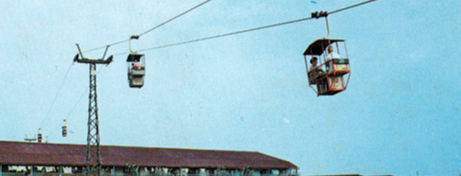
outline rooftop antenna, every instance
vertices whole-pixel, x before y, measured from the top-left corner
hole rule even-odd
[[[35,136],[32,138],[28,138],[26,133],[25,136],[24,140],[28,142],[32,142],[37,140],[35,137]]]

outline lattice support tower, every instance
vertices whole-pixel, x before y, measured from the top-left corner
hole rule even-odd
[[[108,59],[104,60],[105,55],[109,46],[107,46],[105,51],[103,57],[99,59],[91,59],[83,57],[82,53],[78,44],[76,44],[78,48],[81,57],[80,59],[78,53],[74,58],[74,62],[89,64],[89,97],[88,120],[87,148],[86,159],[86,175],[101,175],[101,162],[102,158],[101,157],[100,145],[99,124],[98,108],[97,99],[97,83],[96,74],[97,76],[96,67],[97,64],[105,64],[107,65],[111,63],[113,56],[110,56]]]

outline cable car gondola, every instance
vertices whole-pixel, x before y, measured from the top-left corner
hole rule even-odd
[[[65,124],[62,126],[62,135],[63,137],[67,137],[67,130],[66,119],[63,120]]]
[[[349,59],[347,54],[345,41],[342,39],[333,39],[323,38],[317,40],[310,44],[303,54],[304,56],[307,72],[309,83],[310,86],[316,91],[317,95],[333,95],[342,91],[346,89],[350,74],[346,81],[344,81],[343,75],[350,73],[349,63]],[[344,52],[345,56],[341,56],[335,51],[340,51],[339,43],[343,43],[345,54]],[[308,70],[307,63],[307,56],[310,56],[310,61],[311,65]],[[314,65],[314,60],[320,60],[321,65]],[[316,84],[316,89],[311,85]]]
[[[40,133],[41,129],[42,128],[38,128],[37,133],[37,142],[40,143],[42,142],[42,134]]]
[[[130,49],[131,53],[128,55],[127,60],[128,73],[127,74],[128,76],[128,80],[130,88],[139,88],[143,87],[144,83],[145,69],[145,56],[144,54],[140,54],[136,52],[131,50],[131,39],[138,39],[139,37],[140,36],[134,35],[130,37]]]
[[[303,54],[308,78],[309,86],[316,92],[318,96],[323,95],[333,95],[345,90],[349,81],[350,75],[349,59],[346,44],[344,39],[332,39],[328,38],[321,38],[316,40],[307,47]],[[329,37],[329,29],[327,17],[327,12],[320,12],[322,13],[313,12],[311,17],[325,17],[327,25],[328,35]],[[308,56],[310,56],[310,66],[308,67]],[[344,80],[344,75],[348,74],[347,80]],[[311,85],[316,84],[315,88]],[[320,64],[317,64],[317,60]]]
[[[145,59],[144,54],[130,53],[127,58],[128,73],[128,77],[129,85],[132,88],[140,88],[144,85],[145,65],[144,67]]]
[[[64,125],[62,127],[62,135],[63,137],[67,137],[67,127],[68,126]]]
[[[38,135],[37,139],[40,144],[42,141],[42,134],[40,133],[38,133]]]

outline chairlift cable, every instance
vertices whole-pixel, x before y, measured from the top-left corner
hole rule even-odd
[[[73,112],[76,107],[82,99],[88,90],[90,88],[88,87],[84,90],[86,91],[83,91],[81,95],[73,107],[68,114],[65,119],[69,119],[69,118]],[[55,132],[61,125],[58,126],[53,130],[49,133],[48,134],[47,136],[49,136]],[[101,72],[104,67],[101,67],[97,73],[98,75]]]
[[[138,35],[140,36],[144,35],[162,26],[167,23],[172,21],[177,18],[183,15],[188,13],[193,10],[205,4],[212,0],[206,0],[201,3],[187,10],[164,22],[144,32]],[[111,46],[117,45],[122,43],[130,41],[128,40],[130,39],[126,39],[124,40],[123,40],[109,44]],[[84,51],[85,52],[95,51],[96,50],[103,49],[108,45],[106,45],[104,46],[103,46],[91,49]]]
[[[76,107],[82,99],[88,90],[90,88],[86,88],[88,89],[85,89],[85,91],[83,91],[80,97],[71,110],[68,114],[65,119],[69,119],[70,116],[73,112]],[[60,126],[59,124],[55,129],[50,132],[48,136],[52,136],[50,135],[53,134]]]
[[[207,0],[195,6],[188,10],[187,10],[180,14],[160,24],[138,35],[141,36],[154,30],[159,27],[160,27],[169,22],[189,12],[205,4],[210,1],[212,0]]]
[[[365,1],[352,5],[345,7],[332,11],[328,12],[329,15],[345,10],[359,6],[370,2],[376,1],[378,0],[369,0]]]
[[[274,24],[258,27],[249,29],[232,32],[227,33],[223,34],[196,39],[191,40],[187,41],[180,42],[163,45],[158,46],[149,48],[141,49],[137,51],[143,51],[152,50],[169,47],[196,42],[201,41],[218,38],[227,36],[239,34],[267,28],[283,25],[293,23],[308,20],[313,18],[309,17],[306,17],[308,18],[303,18],[295,20],[285,22]],[[125,53],[119,53],[113,55],[120,55],[127,54],[127,52],[123,52]]]
[[[116,45],[129,41],[129,39],[125,39],[125,40],[120,41],[113,43],[112,43],[108,45],[103,46],[91,49],[84,51],[82,52],[89,52],[97,50],[106,48],[108,46],[112,46]]]
[[[196,42],[206,40],[223,37],[233,35],[249,32],[259,30],[288,24],[298,22],[308,20],[313,18],[310,17],[306,17],[308,18],[303,18],[295,20],[279,23],[269,25],[243,30],[221,34],[213,36],[196,39],[187,41],[169,44],[155,47],[144,49],[139,50],[139,51],[143,51],[157,49],[174,46],[179,45]]]
[[[218,38],[233,35],[249,32],[279,26],[294,23],[309,20],[314,18],[312,17],[305,17],[307,18],[303,18],[284,22],[269,25],[243,30],[212,36],[201,38],[186,41],[174,43],[147,48],[138,50],[139,51],[145,51],[158,49],[175,46],[185,44],[201,41]],[[355,7],[377,0],[369,0],[367,1],[366,1],[349,6],[342,8],[329,12],[327,13],[331,14],[335,13]],[[123,55],[128,53],[126,52],[122,53],[118,53],[113,55]]]
[[[232,32],[196,39],[191,40],[163,45],[158,46],[139,50],[140,51],[154,50],[157,49],[169,47],[185,44],[201,41],[218,38],[233,35],[264,29],[284,25],[304,21],[309,20],[314,18],[311,17],[303,18],[274,24],[253,28]],[[212,0],[207,0],[182,13],[156,26],[140,34],[143,35],[148,33],[181,16]],[[378,0],[368,0],[363,2],[352,5],[328,12],[329,15],[346,10],[365,4],[371,2]],[[68,115],[66,119],[71,115],[76,106],[80,101],[83,96],[83,93],[82,95],[72,109]],[[106,45],[105,46],[99,47],[84,51],[84,52],[88,52],[104,48],[108,45]],[[115,45],[123,43],[129,41],[128,39],[110,44],[109,45]],[[127,54],[126,53],[119,53],[113,55]],[[56,101],[57,94],[54,100],[52,104]],[[42,122],[42,126],[45,121],[46,119]],[[66,74],[65,79],[69,71],[69,70]],[[62,83],[59,89],[60,90],[62,86]],[[47,114],[48,115],[51,107]],[[64,82],[65,78],[63,81]]]
[[[69,66],[67,71],[61,83],[60,87],[59,87],[57,92],[55,96],[49,109],[48,110],[46,116],[45,114],[45,119],[43,120],[41,126],[40,124],[40,128],[43,127],[44,124],[47,119],[50,112],[57,98],[64,83],[67,77],[72,65],[72,62]]]

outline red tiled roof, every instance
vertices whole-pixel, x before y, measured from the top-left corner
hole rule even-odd
[[[257,152],[241,151],[212,150],[190,149],[181,149],[148,147],[107,146],[106,146],[101,146],[101,164],[104,166],[124,166],[127,164],[135,164],[138,166],[145,166],[154,167],[158,166],[169,167],[209,168],[216,168],[223,165],[227,168],[240,168],[247,166],[251,168],[271,169],[278,169],[299,168],[290,162]],[[0,141],[0,165],[52,165],[75,166],[82,166],[86,165],[86,145],[66,144],[36,143]]]

